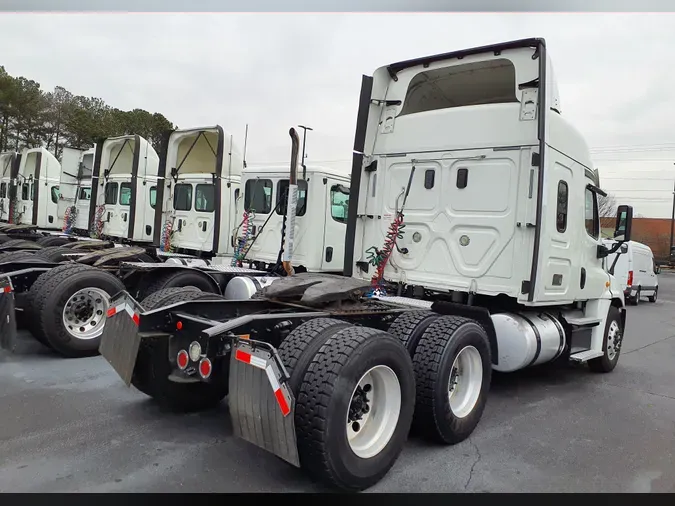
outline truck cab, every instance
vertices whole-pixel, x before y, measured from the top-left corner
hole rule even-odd
[[[87,233],[91,190],[91,180],[95,148],[86,150],[64,147],[62,152],[61,163],[62,169],[59,187],[58,217],[64,232],[74,232],[80,234]]]
[[[12,199],[12,195],[15,190],[15,180],[21,156],[18,152],[4,152],[0,154],[0,222],[10,223],[10,210]]]
[[[392,250],[382,274],[384,279],[453,294],[457,301],[467,301],[469,294],[507,297],[525,306],[570,304],[582,300],[612,299],[617,296],[605,286],[612,281],[596,252],[601,244],[597,197],[600,193],[588,148],[580,133],[563,117],[552,65],[542,46],[512,44],[496,50],[478,51],[406,61],[379,68],[371,78],[364,78],[363,107],[367,113],[357,130],[357,149],[361,154],[354,164],[352,187],[358,183],[358,199],[351,202],[350,217],[355,235],[353,255],[344,267],[360,279],[371,279],[378,266],[373,265],[373,247],[379,248],[401,215],[406,229]],[[575,201],[585,205],[569,205]]]
[[[97,144],[92,177],[93,182],[89,212],[90,223],[94,223],[98,235],[115,238],[138,244],[153,243],[153,233],[154,210],[151,204],[153,188],[157,186],[159,158],[156,152],[147,140],[138,135],[126,135],[104,139]]]
[[[297,271],[341,273],[343,266],[345,237],[349,196],[349,176],[337,170],[323,167],[307,166],[305,179],[298,179],[298,196],[296,212],[293,256]],[[236,242],[240,247],[238,253],[254,260],[259,267],[265,268],[277,262],[282,242],[283,219],[286,214],[289,173],[287,167],[248,167],[243,171],[242,180],[243,193],[237,201],[239,223],[235,231]]]
[[[234,225],[234,206],[235,194],[238,190],[243,166],[243,157],[233,142],[232,135],[218,125],[205,127],[171,131],[168,135],[160,173],[163,183],[156,188],[156,201],[162,204],[155,211],[155,243],[162,252],[174,252],[198,256],[232,255],[232,247],[228,232]]]
[[[17,174],[17,197],[16,201],[17,209],[17,224],[32,225],[45,230],[61,230],[61,224],[58,219],[59,186],[61,173],[61,165],[54,155],[44,148],[32,148],[23,150]]]

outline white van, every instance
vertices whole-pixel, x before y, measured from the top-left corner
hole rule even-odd
[[[658,288],[657,268],[652,251],[647,245],[634,241],[630,241],[623,246],[628,249],[625,254],[621,254],[614,268],[614,275],[624,290],[625,301],[637,306],[642,296],[647,296],[650,302],[655,302],[657,298]],[[616,253],[606,257],[606,268],[608,271],[616,259]],[[607,247],[612,246],[616,241],[607,239],[603,241]]]

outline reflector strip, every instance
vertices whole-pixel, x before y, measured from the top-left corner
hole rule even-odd
[[[108,318],[109,318],[122,311],[126,311],[137,326],[139,325],[140,321],[140,317],[138,313],[134,312],[133,307],[128,304],[121,304],[117,306],[109,308],[106,314]]]
[[[290,407],[283,393],[275,375],[271,365],[270,365],[265,368],[266,372],[271,385],[274,392],[274,395],[284,417],[290,413]]]
[[[236,350],[235,357],[238,360],[243,362],[254,366],[261,369],[265,369],[267,364],[265,360],[254,356],[248,353],[244,352],[240,350]]]

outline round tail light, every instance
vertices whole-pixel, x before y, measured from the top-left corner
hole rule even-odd
[[[200,361],[199,368],[200,376],[205,379],[209,377],[212,371],[212,366],[211,361],[207,358],[205,358]]]
[[[184,370],[187,366],[189,362],[189,357],[187,351],[183,350],[180,350],[177,355],[177,364],[179,368],[179,369]]]

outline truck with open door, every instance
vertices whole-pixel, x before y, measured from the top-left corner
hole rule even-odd
[[[233,136],[218,125],[205,127],[177,130],[168,133],[165,142],[166,148],[159,171],[162,184],[157,186],[156,200],[161,206],[155,214],[155,242],[162,251],[200,257],[210,258],[216,255],[231,255],[233,248],[228,231],[233,229],[235,220],[234,209],[235,193],[239,188],[243,165],[243,157],[233,140]]]
[[[132,244],[153,244],[153,232],[154,210],[151,204],[151,188],[157,185],[158,177],[159,157],[148,141],[139,135],[126,135],[105,139],[97,144],[92,177],[92,187],[89,220],[93,224],[95,235],[99,238],[107,238]]]
[[[61,160],[62,170],[60,188],[60,195],[58,207],[58,214],[62,224],[63,233],[71,233],[80,236],[89,236],[89,210],[91,199],[91,193],[94,158],[96,147],[86,150],[64,147]]]
[[[264,288],[260,299],[218,301],[191,289],[159,291],[140,302],[124,291],[114,296],[99,350],[125,382],[173,410],[197,410],[216,405],[227,395],[234,434],[303,469],[318,480],[341,489],[362,490],[379,481],[397,460],[412,425],[418,434],[442,444],[455,444],[471,436],[486,406],[492,370],[508,372],[553,362],[586,363],[593,372],[612,372],[619,359],[625,326],[624,294],[603,266],[605,257],[631,238],[632,207],[619,205],[615,236],[618,244],[609,249],[601,243],[597,199],[601,193],[586,142],[562,114],[549,54],[543,39],[526,39],[385,65],[363,80],[356,128],[343,275],[293,273],[292,250],[284,253],[284,269],[290,274]],[[298,183],[290,181],[289,201],[298,200]]]

